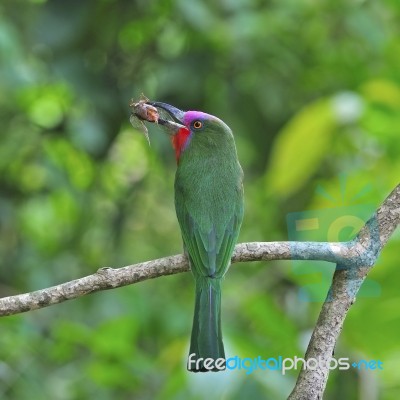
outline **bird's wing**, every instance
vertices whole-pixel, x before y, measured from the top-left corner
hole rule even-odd
[[[212,218],[196,218],[195,213],[191,212],[183,197],[178,195],[176,198],[176,210],[182,233],[182,237],[192,265],[193,272],[203,276],[207,276],[220,278],[224,275],[230,264],[230,259],[238,237],[239,231],[243,216],[243,206],[242,201],[238,201],[229,214],[224,216],[219,215],[215,220]]]

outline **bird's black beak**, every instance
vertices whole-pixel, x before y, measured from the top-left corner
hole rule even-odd
[[[157,108],[160,108],[165,111],[172,117],[174,121],[178,123],[183,124],[183,120],[185,112],[171,105],[161,102],[149,102],[146,104],[149,104]]]
[[[176,134],[181,128],[185,128],[183,119],[184,119],[185,112],[171,105],[161,102],[146,102],[150,105],[162,110],[166,112],[173,121],[161,118],[158,119],[158,123],[163,126],[167,128],[170,134]]]

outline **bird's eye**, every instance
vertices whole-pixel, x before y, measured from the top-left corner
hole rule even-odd
[[[196,129],[201,129],[203,127],[203,123],[201,121],[197,120],[195,122],[194,120],[193,127]]]

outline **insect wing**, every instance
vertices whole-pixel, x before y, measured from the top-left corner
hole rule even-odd
[[[137,117],[133,112],[130,116],[130,122],[133,127],[134,128],[138,130],[143,131],[144,124],[143,123],[141,119]]]
[[[174,121],[170,114],[166,111],[163,109],[157,107],[158,113],[159,114],[159,118],[163,120],[172,122]]]
[[[147,128],[142,120],[139,118],[133,113],[132,113],[129,120],[134,129],[135,129],[143,133],[147,140],[150,146],[150,141],[148,132]]]

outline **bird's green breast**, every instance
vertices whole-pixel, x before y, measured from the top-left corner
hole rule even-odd
[[[240,206],[243,201],[242,179],[243,173],[239,163],[233,137],[222,146],[207,146],[195,142],[195,136],[182,156],[175,176],[175,195],[178,207],[182,202],[195,220],[205,229],[213,224],[220,225],[225,225],[227,220],[235,213],[240,212]]]

